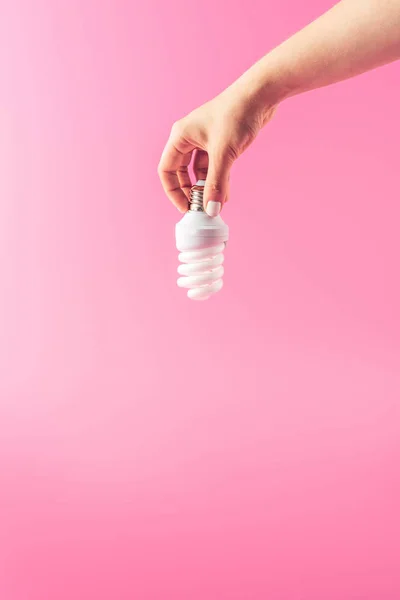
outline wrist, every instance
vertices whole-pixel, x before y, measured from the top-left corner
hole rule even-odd
[[[283,69],[275,67],[272,57],[268,55],[256,63],[242,75],[230,86],[233,93],[238,94],[242,101],[253,108],[261,117],[266,122],[270,114],[282,101],[296,93],[295,86],[289,84],[290,78],[286,77]]]

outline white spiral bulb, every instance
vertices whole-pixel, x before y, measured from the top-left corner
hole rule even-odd
[[[177,282],[179,287],[190,288],[187,294],[190,299],[203,300],[207,299],[212,295],[221,290],[223,283],[224,268],[222,265],[224,261],[223,251],[225,247],[224,243],[205,248],[183,252],[178,256],[182,264],[178,268],[178,272],[181,276]]]
[[[216,217],[210,217],[204,212],[202,202],[204,183],[206,183],[202,180],[192,187],[189,210],[176,226],[176,247],[180,251],[179,259],[182,264],[178,267],[178,273],[182,276],[178,278],[178,286],[188,289],[187,295],[191,300],[205,300],[222,289],[223,283],[222,279],[224,272],[224,251],[229,235],[229,229],[220,216]]]

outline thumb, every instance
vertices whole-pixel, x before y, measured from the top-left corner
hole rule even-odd
[[[221,151],[217,153],[209,153],[209,163],[204,191],[204,203],[206,212],[209,216],[216,217],[220,212],[227,198],[229,183],[229,177],[230,171],[233,161],[228,151]]]

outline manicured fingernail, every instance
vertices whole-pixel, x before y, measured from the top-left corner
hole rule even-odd
[[[218,216],[221,210],[221,202],[209,201],[207,204],[206,211],[209,216],[214,217]]]

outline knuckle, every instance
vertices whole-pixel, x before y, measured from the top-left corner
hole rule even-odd
[[[210,187],[210,191],[214,194],[219,194],[223,191],[223,187],[221,182],[215,179],[211,181]]]
[[[227,163],[229,164],[234,162],[238,158],[240,154],[239,146],[231,140],[220,140],[214,151],[212,153],[218,162]]]
[[[171,129],[171,137],[176,138],[176,137],[180,137],[183,131],[183,125],[182,120],[180,120],[174,122]]]
[[[239,151],[236,145],[229,143],[225,146],[224,150],[224,154],[227,159],[232,162],[236,160],[239,156]]]

